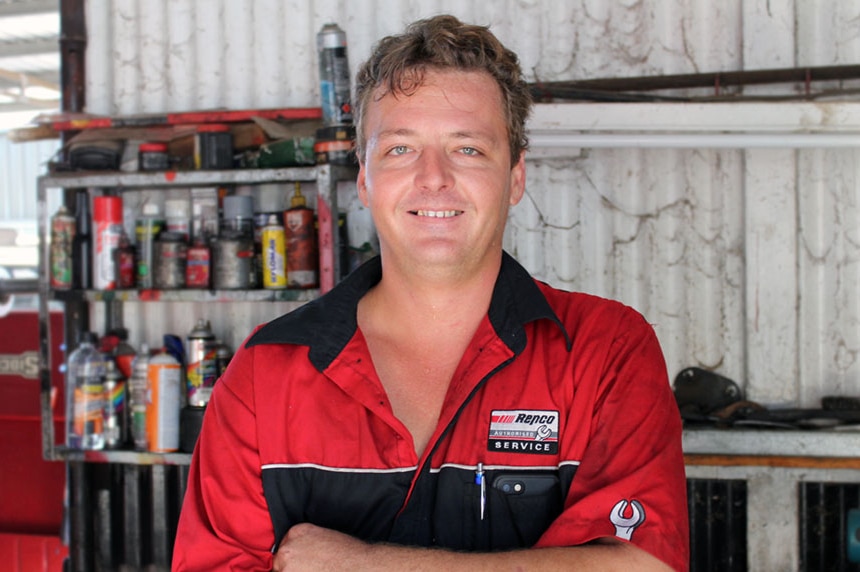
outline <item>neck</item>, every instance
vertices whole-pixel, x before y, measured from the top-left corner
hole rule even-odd
[[[451,328],[473,330],[487,312],[501,262],[501,254],[497,262],[467,276],[430,270],[404,273],[385,263],[384,256],[382,279],[362,300],[366,316],[374,316],[384,322],[391,331],[404,330],[423,331],[430,335],[437,331]]]

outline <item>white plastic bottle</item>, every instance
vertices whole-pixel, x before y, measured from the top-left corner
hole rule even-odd
[[[148,444],[146,428],[146,419],[148,399],[148,371],[150,360],[150,353],[149,346],[145,343],[141,343],[139,352],[132,362],[132,373],[128,381],[129,411],[128,425],[135,450],[144,451],[148,450]]]
[[[67,373],[67,444],[70,448],[95,450],[105,448],[104,424],[104,375],[105,371],[104,358],[96,348],[97,336],[91,332],[83,332],[79,347],[69,355]]]

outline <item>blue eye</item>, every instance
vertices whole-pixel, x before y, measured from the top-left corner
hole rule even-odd
[[[473,147],[465,147],[460,150],[463,154],[471,156],[475,155],[479,155],[480,153],[478,150]]]
[[[408,152],[408,147],[404,145],[400,145],[393,147],[389,152],[390,154],[395,155],[400,155],[404,154]]]

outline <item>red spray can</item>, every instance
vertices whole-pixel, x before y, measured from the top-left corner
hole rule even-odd
[[[314,221],[315,216],[314,210],[306,206],[306,201],[300,190],[300,184],[296,182],[296,189],[291,201],[291,208],[284,212],[284,222],[286,249],[286,263],[288,288],[312,288],[318,286],[318,277],[319,259],[315,226]]]
[[[117,273],[114,252],[119,246],[123,228],[122,201],[120,197],[103,196],[94,198],[93,205],[94,240],[93,245],[93,287],[98,290],[111,290],[117,288]]]

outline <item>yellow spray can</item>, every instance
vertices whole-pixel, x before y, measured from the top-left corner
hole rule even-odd
[[[283,289],[287,287],[287,276],[285,258],[285,232],[284,227],[279,221],[277,215],[272,214],[263,228],[261,235],[263,266],[263,286],[267,289]]]

